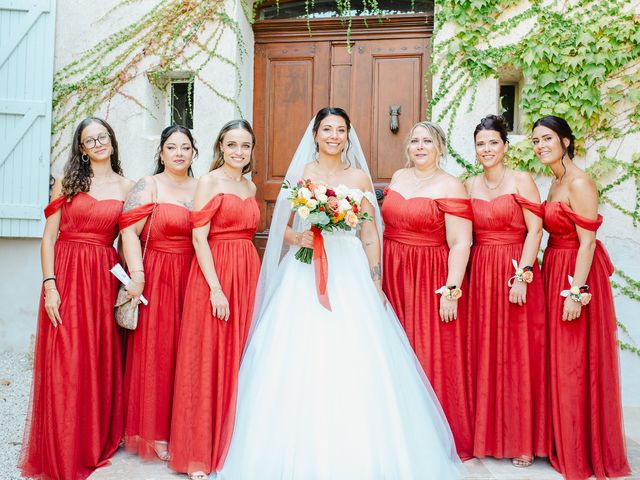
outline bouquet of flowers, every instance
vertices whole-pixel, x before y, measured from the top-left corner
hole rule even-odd
[[[291,190],[288,199],[291,203],[291,209],[302,218],[308,220],[317,231],[344,230],[348,231],[357,227],[361,222],[371,220],[370,216],[361,210],[361,203],[363,196],[362,191],[348,188],[344,185],[340,185],[332,189],[326,185],[318,183],[313,183],[309,179],[299,181],[294,186],[287,182],[282,185],[284,189]],[[303,247],[296,252],[295,258],[310,265],[313,257],[313,249]]]

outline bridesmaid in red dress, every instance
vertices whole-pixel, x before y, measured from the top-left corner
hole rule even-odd
[[[252,170],[255,137],[249,123],[244,120],[234,120],[224,125],[215,143],[213,164],[210,172],[198,180],[192,214],[193,239],[196,255],[189,274],[178,351],[171,434],[169,466],[176,471],[189,473],[191,479],[206,479],[208,473],[221,468],[230,442],[234,423],[238,372],[252,317],[255,292],[260,266],[259,258],[252,241],[257,228],[260,214],[255,197],[256,186],[243,176]]]
[[[70,158],[65,166],[63,178],[56,180],[52,190],[52,201],[45,210],[46,221],[41,248],[43,287],[37,330],[31,403],[26,425],[19,466],[23,476],[49,480],[72,480],[85,479],[97,468],[106,464],[118,447],[123,433],[121,344],[113,313],[119,281],[108,271],[119,259],[113,244],[118,234],[118,218],[125,198],[133,183],[123,177],[118,154],[118,145],[113,130],[105,121],[98,118],[87,118],[80,123],[74,133]]]
[[[172,125],[162,132],[156,158],[155,176],[142,178],[133,188],[126,201],[120,223],[124,254],[132,280],[126,289],[137,302],[143,291],[149,302],[148,306],[140,305],[138,327],[128,335],[125,377],[125,448],[147,459],[159,458],[164,461],[169,460],[168,445],[170,433],[176,357],[182,312],[189,272],[194,252],[189,215],[197,181],[192,176],[191,165],[197,153],[191,132],[182,126]]]
[[[544,215],[544,226],[550,235],[544,256],[542,272],[547,301],[550,348],[550,378],[552,425],[555,448],[550,454],[552,465],[569,480],[583,480],[593,475],[600,479],[630,475],[626,456],[622,414],[616,332],[616,319],[609,277],[613,272],[613,266],[604,247],[595,237],[603,218],[598,213],[598,196],[593,180],[573,163],[574,151],[574,137],[568,123],[560,117],[548,116],[535,121],[532,137],[534,152],[541,162],[552,170],[555,180],[550,189]]]
[[[470,250],[472,232],[470,204],[463,186],[458,180],[441,169],[438,162],[446,151],[445,137],[440,127],[430,122],[421,122],[412,127],[407,148],[408,167],[397,171],[392,177],[382,209],[384,224],[383,289],[395,311],[442,406],[451,428],[460,458],[465,460],[473,456],[473,440],[466,368],[467,326],[464,276]]]
[[[511,458],[516,467],[530,466],[534,456],[548,456],[550,436],[550,422],[548,410],[546,368],[546,320],[544,292],[537,257],[542,236],[542,207],[538,190],[530,173],[510,170],[503,162],[508,148],[507,126],[503,118],[490,115],[481,120],[474,132],[476,159],[483,167],[483,173],[466,180],[465,185],[471,199],[474,220],[473,227],[474,238],[469,269],[469,307],[468,311],[471,379],[474,419],[474,457]]]

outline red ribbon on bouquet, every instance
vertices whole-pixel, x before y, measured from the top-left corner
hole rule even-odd
[[[312,225],[311,230],[313,233],[313,258],[317,292],[317,293],[320,304],[330,311],[332,311],[327,291],[328,271],[328,262],[324,245],[323,237],[320,229]]]

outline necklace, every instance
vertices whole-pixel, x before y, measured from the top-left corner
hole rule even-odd
[[[224,167],[224,166],[220,168],[223,174],[229,179],[236,182],[240,182],[242,180],[243,176],[241,173],[239,177],[236,178],[229,173],[228,173]]]
[[[500,180],[496,186],[491,187],[487,181],[486,176],[487,175],[483,172],[482,176],[485,186],[490,190],[495,190],[499,188],[503,181],[506,175],[506,170],[508,169],[504,166],[502,176]]]
[[[436,167],[434,171],[430,174],[424,177],[417,176],[416,169],[415,167],[412,169],[413,175],[415,178],[415,183],[418,184],[423,181],[428,180],[432,178],[437,174],[440,169],[439,167]]]

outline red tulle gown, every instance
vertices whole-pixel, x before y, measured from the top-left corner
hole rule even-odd
[[[472,215],[469,200],[457,198],[434,199],[423,197],[407,199],[393,189],[388,189],[382,208],[382,215],[384,220],[383,289],[406,332],[409,340],[441,404],[451,427],[459,456],[464,460],[471,458],[473,454],[472,422],[468,392],[468,377],[466,368],[467,354],[466,285],[462,284],[463,296],[458,302],[458,319],[447,323],[443,322],[439,315],[440,295],[433,292],[446,283],[448,268],[447,264],[449,251],[445,235],[445,213],[472,220]]]
[[[260,212],[255,197],[243,199],[233,194],[217,194],[201,210],[192,212],[192,226],[196,228],[210,223],[209,242],[216,271],[223,291],[230,304],[230,318],[226,321],[213,317],[210,299],[210,289],[194,256],[189,275],[178,350],[171,435],[169,466],[176,471],[192,473],[198,471],[210,472],[221,468],[229,446],[234,424],[239,364],[251,323],[255,293],[260,267],[259,257],[252,241],[258,225]]]
[[[550,454],[552,465],[570,480],[582,480],[594,475],[599,479],[624,476],[631,473],[626,458],[622,414],[616,332],[616,318],[609,278],[613,271],[613,266],[603,246],[598,240],[586,284],[593,296],[591,302],[583,307],[579,318],[572,321],[562,321],[562,312],[565,299],[559,293],[570,287],[567,275],[573,275],[579,244],[575,226],[596,232],[602,222],[601,216],[596,220],[587,219],[575,213],[566,204],[559,202],[547,202],[544,215],[544,225],[550,236],[543,260],[543,277],[547,301],[550,347],[550,373],[551,405],[555,450]]]
[[[527,285],[526,302],[523,306],[510,303],[508,282],[515,274],[512,259],[519,263],[527,230],[523,213],[523,208],[542,218],[543,206],[516,194],[506,194],[489,201],[472,198],[474,240],[470,258],[468,310],[471,378],[474,420],[474,457],[513,458],[523,456],[548,456],[550,437],[550,424],[546,369],[547,348],[545,300],[541,273],[537,260],[533,264],[533,281]]]
[[[170,438],[171,420],[176,360],[181,318],[189,272],[194,252],[191,233],[190,212],[185,208],[177,204],[160,203],[154,208],[154,204],[147,204],[123,213],[120,218],[120,228],[124,229],[146,217],[146,223],[140,235],[141,246],[144,252],[145,242],[149,239],[144,260],[145,282],[144,296],[150,301],[148,306],[140,305],[137,330],[129,332],[125,375],[125,446],[127,450],[148,459],[156,459],[155,441],[169,442]]]
[[[60,234],[56,243],[54,261],[57,287],[61,298],[60,314],[63,323],[54,329],[44,309],[41,297],[36,343],[31,408],[27,421],[19,466],[24,476],[41,479],[68,480],[86,479],[97,467],[105,465],[118,447],[123,431],[122,384],[122,358],[120,338],[114,318],[114,305],[119,281],[108,271],[119,259],[113,244],[118,232],[118,220],[123,202],[116,200],[97,200],[85,193],[77,193],[69,203],[63,195],[54,201],[44,210],[47,217],[61,208]]]

